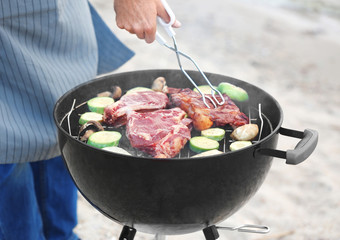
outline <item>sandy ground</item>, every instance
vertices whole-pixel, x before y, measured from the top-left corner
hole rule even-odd
[[[194,58],[205,71],[226,75],[247,81],[265,90],[278,100],[284,112],[284,127],[299,130],[310,128],[319,131],[319,142],[317,148],[311,157],[301,164],[296,166],[286,165],[283,159],[274,159],[273,165],[264,183],[254,197],[240,210],[219,226],[236,226],[244,224],[259,224],[269,226],[272,232],[264,235],[226,231],[220,231],[220,240],[230,239],[261,240],[269,239],[296,240],[340,240],[340,111],[340,13],[340,4],[336,1],[292,1],[275,1],[279,4],[267,4],[271,1],[258,1],[254,4],[245,0],[212,0],[208,1],[198,0],[168,0],[183,26],[176,31],[179,47]],[[116,27],[112,7],[112,1],[100,0],[91,0],[104,19],[121,40],[136,52],[136,56],[116,72],[161,68],[178,68],[174,54],[157,43],[149,45]],[[110,220],[97,211],[80,196],[79,201],[79,224],[76,231],[83,240],[111,240],[118,239],[122,226]],[[180,236],[168,236],[167,239],[204,240],[202,231]],[[286,150],[294,148],[296,141],[286,137],[280,137],[278,149]],[[154,239],[154,236],[138,232],[135,239],[140,240]],[[296,2],[303,2],[298,6]]]

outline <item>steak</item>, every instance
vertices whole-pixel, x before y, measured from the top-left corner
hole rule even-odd
[[[233,127],[237,127],[249,123],[248,117],[243,113],[240,110],[236,105],[227,95],[223,94],[225,101],[224,105],[219,105],[215,109],[213,105],[208,99],[207,102],[211,108],[207,108],[202,99],[201,94],[192,90],[188,88],[184,89],[168,88],[168,92],[171,98],[171,103],[173,107],[179,107],[187,113],[189,117],[193,120],[193,124],[194,128],[200,131],[212,127],[213,125],[218,126],[224,126],[228,124]],[[216,96],[217,100],[221,101],[221,97]],[[213,99],[211,94],[204,94],[210,97]]]
[[[191,119],[185,118],[186,113],[179,108],[173,108],[171,109],[165,109],[142,113],[133,111],[129,112],[127,116],[126,134],[132,146],[156,158],[171,158],[176,156],[191,137],[190,130]]]
[[[166,94],[161,92],[151,91],[145,91],[141,92],[136,92],[124,95],[121,99],[108,106],[104,110],[103,121],[107,124],[112,126],[119,127],[126,124],[127,118],[126,120],[126,115],[127,111],[150,111],[165,108],[169,104],[169,100]]]

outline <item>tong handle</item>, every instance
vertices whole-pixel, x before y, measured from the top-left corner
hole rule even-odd
[[[167,24],[162,18],[158,17],[157,18],[157,19],[159,23],[164,29],[165,31],[168,35],[171,38],[175,36],[175,32],[172,27],[172,26],[176,20],[175,14],[174,14],[172,10],[168,4],[166,0],[161,0],[162,3],[164,7],[170,18],[170,20]],[[156,40],[162,45],[166,44],[166,40],[160,35],[158,31],[156,33]]]

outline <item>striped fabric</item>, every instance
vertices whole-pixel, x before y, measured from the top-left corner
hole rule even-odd
[[[0,163],[10,163],[29,162],[53,158],[60,154],[57,145],[57,139],[56,130],[53,119],[53,108],[55,103],[61,95],[75,86],[94,77],[99,73],[111,71],[118,67],[126,61],[133,55],[110,31],[91,6],[90,10],[87,0],[0,0],[0,137]]]

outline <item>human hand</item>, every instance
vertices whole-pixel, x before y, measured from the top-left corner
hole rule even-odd
[[[119,28],[124,29],[133,34],[136,34],[138,38],[143,39],[148,43],[152,43],[155,39],[155,35],[157,27],[157,16],[161,17],[165,22],[169,22],[170,18],[160,0],[114,0],[114,9],[116,13],[116,23]],[[180,22],[176,20],[172,27],[177,28],[181,26]]]

